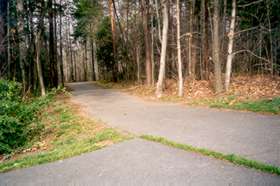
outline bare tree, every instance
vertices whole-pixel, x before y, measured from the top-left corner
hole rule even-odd
[[[230,80],[232,68],[232,62],[234,55],[233,51],[234,39],[235,29],[236,11],[236,0],[232,0],[232,10],[231,17],[230,30],[228,34],[229,41],[228,46],[228,52],[226,66],[225,83],[225,87],[226,91],[228,91],[230,83]]]
[[[24,29],[24,22],[23,11],[24,7],[23,4],[23,0],[18,0],[16,6],[17,11],[18,15],[17,27],[19,35],[19,59],[21,72],[23,88],[23,92],[27,91],[26,90],[26,81],[25,70],[24,61],[25,57],[24,55],[25,45],[23,37]]]
[[[143,20],[144,34],[145,44],[145,48],[146,72],[146,84],[148,85],[152,85],[152,67],[151,50],[151,41],[149,21],[150,20],[149,17],[150,17],[149,12],[149,0],[141,0],[141,7]]]
[[[41,50],[42,40],[41,42],[42,36],[42,30],[44,27],[44,1],[42,0],[40,0],[41,7],[41,11],[39,19],[38,29],[36,35],[35,34],[36,40],[36,59],[37,71],[41,93],[42,96],[45,96],[46,93],[44,81],[43,79],[42,66],[40,58]]]
[[[177,13],[176,11],[177,27],[177,49],[178,65],[178,96],[182,97],[183,95],[183,83],[184,85],[183,78],[182,65],[181,48],[181,39],[180,41],[181,36],[180,31],[181,31],[180,20],[180,0],[178,0],[176,1],[176,5]]]
[[[59,65],[59,69],[58,67],[60,77],[59,78],[59,84],[63,86],[64,84],[64,79],[63,62],[63,46],[62,29],[62,7],[61,9],[62,5],[62,0],[60,0],[60,7],[59,24],[59,48],[60,52]]]
[[[162,9],[163,15],[163,21],[162,38],[162,43],[160,61],[160,66],[157,85],[156,92],[156,96],[161,98],[163,90],[163,85],[165,73],[166,59],[166,53],[168,38],[169,17],[168,14],[168,0],[162,0],[163,10]]]
[[[213,36],[212,47],[212,51],[214,66],[215,85],[215,90],[217,93],[221,92],[223,88],[222,86],[221,69],[220,50],[220,39],[219,34],[220,34],[219,30],[220,26],[220,11],[219,0],[213,0],[214,11],[213,14]]]

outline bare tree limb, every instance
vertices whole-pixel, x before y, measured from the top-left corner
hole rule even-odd
[[[235,55],[240,53],[247,52],[252,55],[260,59],[261,60],[265,61],[270,63],[270,60],[267,59],[260,56],[259,56],[253,52],[249,50],[245,49],[244,50],[240,50],[233,53]]]
[[[237,6],[243,8],[244,8],[249,6],[263,2],[263,0],[257,0],[259,1],[254,1],[246,4],[240,5]]]

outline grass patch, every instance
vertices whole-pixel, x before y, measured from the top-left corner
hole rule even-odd
[[[262,100],[252,101],[234,102],[234,98],[228,97],[229,98],[218,99],[213,101],[209,101],[208,104],[210,107],[215,108],[224,108],[238,110],[245,110],[249,111],[265,113],[280,114],[280,97],[278,97],[271,99]]]
[[[105,146],[131,138],[128,135],[122,134],[108,127],[100,121],[91,120],[81,114],[78,106],[69,102],[68,97],[63,94],[58,96],[50,103],[48,107],[43,109],[39,114],[39,122],[44,126],[44,130],[40,136],[27,147],[18,152],[11,154],[4,158],[5,160],[0,161],[0,172],[3,172],[18,168],[23,168],[45,163],[63,159],[99,149]]]
[[[232,154],[225,154],[218,152],[210,150],[204,148],[200,148],[194,147],[190,145],[182,144],[171,141],[161,137],[157,137],[148,135],[144,135],[140,138],[147,140],[160,143],[169,146],[181,149],[187,151],[189,151],[212,157],[217,159],[224,160],[225,160],[234,164],[239,165],[258,170],[269,173],[280,175],[280,168],[275,166],[252,160],[239,156]]]

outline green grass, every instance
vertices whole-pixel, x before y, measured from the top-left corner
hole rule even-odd
[[[69,139],[64,141],[64,143],[59,144],[58,142],[57,146],[53,150],[45,152],[41,152],[37,154],[24,157],[20,159],[16,160],[8,161],[0,164],[0,172],[3,172],[11,170],[17,168],[23,168],[41,164],[54,161],[63,159],[82,154],[83,153],[89,152],[103,148],[96,143],[101,142],[105,140],[112,140],[113,142],[117,142],[123,140],[122,136],[116,132],[111,129],[107,129],[99,133],[97,133],[95,137],[80,141],[74,139],[70,140]]]
[[[250,101],[244,102],[238,102],[233,104],[229,104],[229,102],[224,102],[222,101],[210,104],[210,107],[219,108],[226,108],[238,110],[246,110],[255,112],[259,112],[276,114],[280,114],[280,97],[269,100]]]
[[[204,148],[200,148],[194,147],[190,145],[177,143],[166,139],[161,137],[157,137],[148,135],[144,135],[140,138],[147,140],[160,143],[169,146],[173,147],[187,151],[189,151],[212,157],[218,159],[227,161],[237,165],[239,165],[258,170],[269,173],[274,174],[280,175],[280,168],[275,166],[252,160],[236,155],[232,154],[225,154],[218,152],[210,150]]]
[[[51,102],[49,107],[41,111],[40,121],[45,128],[42,134],[39,138],[27,147],[29,148],[36,147],[36,144],[45,143],[46,149],[39,149],[34,152],[24,153],[23,151],[8,155],[12,159],[6,160],[0,163],[0,172],[4,172],[18,168],[23,168],[45,163],[63,159],[100,149],[105,146],[125,140],[131,138],[127,135],[125,135],[105,126],[102,122],[89,119],[77,114],[78,110],[63,98],[60,97]]]
[[[207,100],[208,99],[196,101],[189,104],[196,105],[207,105],[212,108],[223,108],[236,110],[240,110],[256,112],[263,113],[280,114],[280,97],[277,97],[272,99],[268,99],[253,101],[235,101],[235,97],[234,96],[230,96],[226,97],[223,97],[223,98]]]

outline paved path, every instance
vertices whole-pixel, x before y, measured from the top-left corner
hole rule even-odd
[[[177,142],[189,144],[198,147],[202,147],[225,153],[233,153],[253,159],[278,166],[280,166],[280,116],[268,116],[252,113],[229,111],[222,111],[214,109],[188,107],[177,104],[173,104],[150,102],[145,101],[133,96],[113,90],[100,88],[92,83],[79,83],[69,84],[70,87],[74,89],[73,94],[73,99],[77,102],[85,106],[89,114],[106,122],[111,126],[123,129],[136,134],[148,134],[165,137],[169,139]]]
[[[0,174],[0,186],[10,185],[27,186],[54,185],[112,185],[116,186],[147,185],[155,186],[160,185],[212,185],[216,186],[233,185],[258,185],[265,186],[270,185],[275,186],[280,185],[280,176],[273,175],[234,165],[230,163],[193,153],[165,146],[160,144],[139,139],[134,139],[122,143],[116,144],[100,150],[57,162],[41,165]],[[165,137],[176,141],[225,152],[232,152],[278,165],[279,157],[279,117],[263,116],[249,113],[225,112],[215,110],[191,108],[173,104],[152,103],[115,91],[101,88],[88,83],[69,84],[75,90],[73,99],[88,107],[84,108],[92,115],[108,122],[109,125],[138,134],[151,134]]]
[[[280,184],[280,177],[262,173],[249,169],[232,165],[232,164],[176,149],[168,147],[155,143],[136,139],[117,144],[101,150],[65,160],[44,165],[36,166],[31,168],[18,170],[3,174],[0,174],[0,185],[31,186],[49,185],[54,186],[73,185],[93,185],[132,186],[136,185],[142,186],[149,185],[153,186],[176,185],[199,185],[203,186],[208,185],[218,186],[235,185],[261,185],[265,186],[272,185],[276,186]]]

